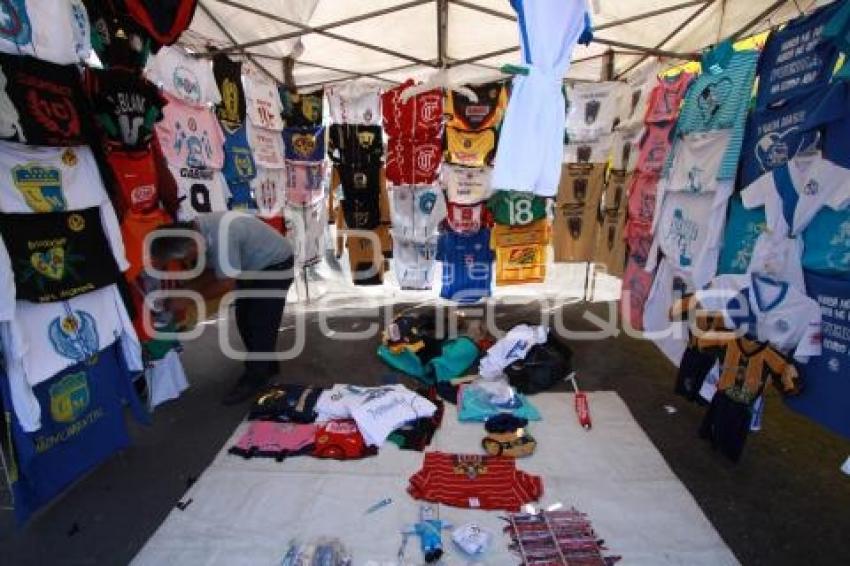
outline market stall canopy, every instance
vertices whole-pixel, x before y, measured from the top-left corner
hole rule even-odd
[[[201,0],[190,30],[182,38],[183,45],[203,53],[211,44],[229,52],[233,57],[248,58],[278,80],[284,82],[283,57],[295,56],[294,79],[300,89],[361,77],[399,83],[409,77],[423,77],[444,66],[452,70],[453,80],[475,82],[500,76],[500,65],[519,62],[518,31],[510,0]],[[664,56],[673,64],[692,56],[703,48],[731,36],[738,37],[764,31],[830,0],[588,0],[597,37],[589,47],[577,46],[567,79],[600,81],[611,69],[614,76],[623,76],[645,60],[647,54]]]

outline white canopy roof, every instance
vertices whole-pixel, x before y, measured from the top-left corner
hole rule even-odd
[[[508,0],[201,0],[190,30],[180,40],[199,51],[212,44],[230,51],[233,57],[249,58],[278,80],[283,81],[283,57],[297,54],[294,75],[298,88],[310,88],[318,85],[361,77],[399,82],[409,77],[423,78],[444,65],[451,69],[453,80],[475,82],[498,77],[501,64],[519,62],[517,25]],[[672,63],[733,34],[739,37],[767,29],[831,0],[589,0],[597,40],[588,47],[577,46],[567,79],[602,80],[612,51],[614,76],[625,74],[645,58],[647,50],[655,55],[666,54]]]

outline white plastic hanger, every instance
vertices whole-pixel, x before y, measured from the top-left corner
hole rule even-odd
[[[453,84],[450,79],[448,70],[444,67],[435,73],[424,82],[410,87],[404,90],[401,94],[401,99],[402,103],[406,103],[410,98],[424,92],[438,88],[442,88],[456,92],[464,96],[472,102],[477,104],[478,100],[477,95],[469,88],[462,86]]]

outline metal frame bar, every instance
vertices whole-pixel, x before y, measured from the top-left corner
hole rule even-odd
[[[434,67],[434,62],[426,61],[401,52],[347,37],[327,31],[319,27],[314,27],[268,12],[230,0],[214,0],[220,3],[238,9],[297,28],[300,32],[291,37],[306,35],[313,33],[353,45],[416,63],[420,65]],[[398,11],[398,6],[386,13]],[[359,22],[366,18],[360,17]],[[249,41],[246,45],[251,45]]]

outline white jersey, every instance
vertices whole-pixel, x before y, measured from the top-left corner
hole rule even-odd
[[[177,399],[189,386],[180,356],[176,350],[171,350],[161,359],[156,361],[149,367],[145,368],[145,377],[148,394],[148,406],[150,410],[167,401]]]
[[[124,272],[129,268],[119,223],[113,207],[104,187],[96,162],[90,148],[86,146],[64,148],[28,146],[0,141],[0,211],[8,213],[35,213],[77,210],[94,207],[99,207],[103,227],[119,269]],[[0,288],[0,312],[9,312],[14,294],[8,295],[3,284]],[[8,265],[8,254],[4,260],[0,254],[0,281],[5,279],[3,265]]]
[[[640,143],[646,129],[641,125],[638,126],[626,129],[618,129],[612,136],[611,160],[612,164],[612,169],[630,172],[634,171],[637,165],[640,154]]]
[[[255,162],[258,167],[277,169],[282,169],[285,165],[285,155],[283,139],[281,132],[256,126],[249,121],[246,131],[249,145],[252,149]]]
[[[432,288],[435,270],[438,237],[434,235],[423,241],[416,241],[403,238],[393,233],[393,251],[392,264],[394,273],[399,284],[402,289],[424,290]]]
[[[566,89],[566,95],[569,106],[566,125],[566,131],[570,143],[587,140],[594,140],[611,133],[619,117],[622,106],[622,99],[625,94],[625,85],[620,82],[611,82],[597,83],[579,83]]]
[[[249,182],[258,210],[259,216],[268,217],[280,216],[283,214],[285,199],[285,182],[286,176],[284,170],[280,169],[270,169],[263,167],[257,167],[257,176]]]
[[[403,185],[393,187],[391,191],[391,214],[393,229],[399,237],[421,241],[428,238],[435,234],[441,221],[446,217],[446,207],[445,200],[442,190],[436,186]]]
[[[614,134],[609,134],[598,137],[598,139],[589,141],[572,141],[564,146],[564,163],[607,163],[612,150],[614,138]]]
[[[148,62],[145,72],[148,78],[166,91],[188,103],[196,105],[221,104],[221,96],[213,75],[211,61],[206,58],[196,58],[188,55],[182,47],[174,46],[163,46]]]
[[[334,419],[354,418],[367,444],[380,447],[391,433],[405,423],[418,419],[433,416],[437,409],[432,402],[400,385],[373,387],[362,387],[351,385],[336,385],[331,389],[322,392],[317,402],[316,408],[318,415],[317,421],[321,422]]]
[[[314,204],[302,207],[287,204],[284,211],[286,235],[293,244],[295,253],[295,263],[298,267],[312,265],[320,262],[323,256],[325,247],[325,229],[327,225],[327,204],[322,200]]]
[[[71,366],[87,360],[120,338],[125,361],[130,371],[142,371],[140,344],[116,285],[112,285],[62,302],[40,304],[17,300],[14,320],[0,323],[0,337],[15,410],[25,431],[32,431],[40,428],[40,407],[32,391],[33,387]]]
[[[87,61],[91,53],[91,31],[87,12],[81,0],[8,0],[0,3],[0,52],[18,55],[28,55],[59,64],[73,64]]]
[[[652,91],[658,83],[658,64],[654,62],[643,66],[632,74],[627,81],[623,96],[621,96],[621,107],[619,113],[620,120],[618,128],[625,129],[639,127],[643,124],[650,96]]]
[[[341,124],[376,125],[380,125],[382,120],[381,107],[381,91],[379,85],[350,82],[345,84],[326,87],[325,92],[328,102],[330,115],[332,123]]]
[[[524,359],[534,345],[546,343],[548,335],[548,329],[544,326],[530,326],[523,323],[512,328],[507,334],[488,349],[486,355],[480,360],[479,376],[487,380],[495,379],[501,376],[504,369],[513,363]]]
[[[279,132],[283,129],[282,108],[279,92],[276,85],[257,74],[243,77],[243,79],[248,117],[252,125]]]
[[[450,202],[461,204],[474,204],[488,199],[492,193],[491,177],[492,169],[488,167],[477,168],[445,164],[441,167],[440,176],[442,185]]]
[[[686,282],[687,276],[676,270],[672,263],[664,257],[659,263],[643,310],[643,335],[654,343],[674,365],[678,366],[687,346],[688,336],[688,323],[680,321],[671,321],[670,310],[675,300],[682,297],[686,293],[694,291],[693,287]]]
[[[178,213],[181,220],[192,220],[200,213],[226,211],[229,192],[226,182],[221,172],[213,169],[199,169],[187,167],[176,167],[169,165],[169,169],[177,185],[180,208]]]
[[[696,193],[714,192],[718,184],[718,178],[725,154],[730,142],[732,130],[717,130],[716,131],[687,134],[677,141],[673,149],[673,156],[664,191],[680,191]]]

